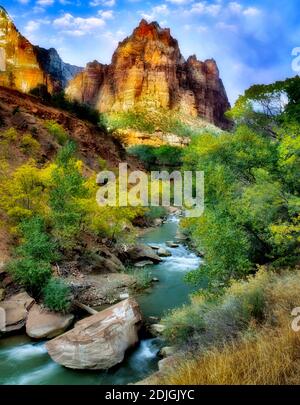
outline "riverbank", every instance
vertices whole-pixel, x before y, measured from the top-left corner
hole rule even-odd
[[[160,339],[142,335],[139,344],[127,353],[123,363],[106,372],[88,371],[76,371],[64,368],[51,361],[45,349],[45,342],[35,342],[30,340],[25,336],[17,336],[0,339],[0,359],[2,366],[0,372],[0,384],[121,384],[134,383],[157,371],[159,358],[158,353],[162,345]],[[185,284],[183,280],[184,275],[189,271],[197,268],[202,260],[180,243],[178,248],[169,248],[172,252],[172,256],[164,258],[159,264],[146,266],[149,272],[159,280],[148,290],[138,294],[136,298],[139,304],[145,320],[153,315],[160,319],[167,311],[188,302],[191,287]],[[140,242],[147,244],[156,244],[162,247],[167,247],[166,242],[175,239],[178,228],[178,218],[170,216],[166,223],[141,236]]]

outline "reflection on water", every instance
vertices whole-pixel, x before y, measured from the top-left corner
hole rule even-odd
[[[127,354],[125,361],[120,365],[106,372],[92,371],[80,371],[67,369],[53,362],[49,357],[42,342],[35,343],[25,336],[14,336],[0,340],[0,384],[56,384],[60,385],[97,384],[126,384],[135,382],[146,377],[157,369],[157,355],[162,343],[158,338],[142,340],[136,348]],[[164,225],[149,232],[141,238],[142,242],[157,245],[166,248],[172,252],[172,256],[165,258],[160,264],[147,267],[159,281],[150,291],[142,294],[137,298],[144,316],[162,316],[167,310],[181,305],[187,302],[191,287],[183,282],[183,278],[186,272],[197,268],[201,262],[197,256],[182,245],[177,248],[170,248],[164,243],[169,240],[174,240],[178,226],[178,217],[172,216]]]

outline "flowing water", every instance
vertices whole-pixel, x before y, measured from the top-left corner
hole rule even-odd
[[[158,359],[157,354],[161,346],[159,338],[142,339],[137,347],[128,353],[123,363],[106,372],[92,371],[78,371],[67,369],[53,362],[48,355],[44,346],[44,342],[34,342],[24,335],[0,339],[0,384],[63,384],[67,385],[92,384],[123,384],[132,383],[144,378],[157,370]],[[188,295],[192,290],[183,280],[184,275],[189,271],[197,268],[200,263],[200,259],[183,245],[176,248],[166,247],[165,242],[169,240],[174,240],[178,226],[178,218],[170,216],[166,223],[160,227],[150,231],[141,238],[141,242],[165,247],[172,252],[172,256],[165,258],[159,265],[147,266],[153,276],[160,280],[150,290],[137,297],[144,317],[155,316],[160,317],[170,309],[177,307],[188,301]]]

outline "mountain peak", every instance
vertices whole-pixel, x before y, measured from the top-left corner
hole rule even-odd
[[[144,39],[144,38],[149,39],[163,39],[163,38],[167,39],[171,39],[170,30],[171,29],[165,28],[161,28],[158,22],[154,21],[150,22],[148,22],[144,19],[142,19],[137,27],[133,32],[133,36],[136,37]]]
[[[4,7],[0,5],[0,17],[11,21],[11,19],[8,13]]]
[[[112,58],[110,66],[98,65],[90,65],[69,83],[66,89],[66,94],[72,99],[87,103],[93,106],[103,113],[116,113],[138,109],[145,111],[157,112],[166,110],[178,112],[193,117],[201,117],[212,123],[224,128],[228,127],[228,122],[224,117],[224,113],[230,107],[216,64],[211,60],[200,62],[194,55],[186,62],[181,54],[177,40],[171,36],[170,29],[161,27],[156,21],[148,22],[143,18],[131,35],[120,42]]]

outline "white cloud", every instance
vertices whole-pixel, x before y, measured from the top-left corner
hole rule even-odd
[[[260,10],[254,7],[250,7],[246,8],[243,12],[244,15],[249,16],[256,16],[260,14],[261,12]]]
[[[104,10],[100,10],[99,9],[98,14],[101,18],[105,20],[109,19],[113,19],[114,17],[114,12],[113,10],[109,10],[103,11]]]
[[[182,5],[190,3],[193,0],[166,0],[169,2],[176,5]]]
[[[40,23],[36,21],[30,20],[32,21],[30,21],[26,24],[25,29],[26,34],[30,34],[36,31],[40,28]]]
[[[237,30],[237,26],[232,24],[228,24],[224,22],[220,22],[216,24],[216,28],[227,31],[236,32]]]
[[[116,4],[116,0],[93,0],[88,4],[93,7],[103,6],[108,7],[112,7]]]
[[[228,6],[229,10],[234,13],[238,14],[242,12],[243,8],[241,4],[236,2],[230,2]]]
[[[43,7],[48,6],[50,6],[54,4],[54,0],[38,0],[37,3],[38,5]]]
[[[154,7],[153,6],[149,13],[141,12],[141,16],[147,20],[154,20],[162,16],[166,16],[170,14],[170,11],[167,5],[166,4],[162,4]]]
[[[69,35],[78,36],[83,36],[98,29],[103,27],[105,24],[104,18],[90,17],[89,18],[75,17],[67,12],[61,17],[58,18],[53,21],[54,26],[60,29],[65,33]]]
[[[205,2],[197,2],[192,5],[191,9],[186,11],[186,14],[203,14],[210,15],[214,17],[218,15],[220,13],[221,9],[221,5],[216,3],[212,4],[208,4]]]

